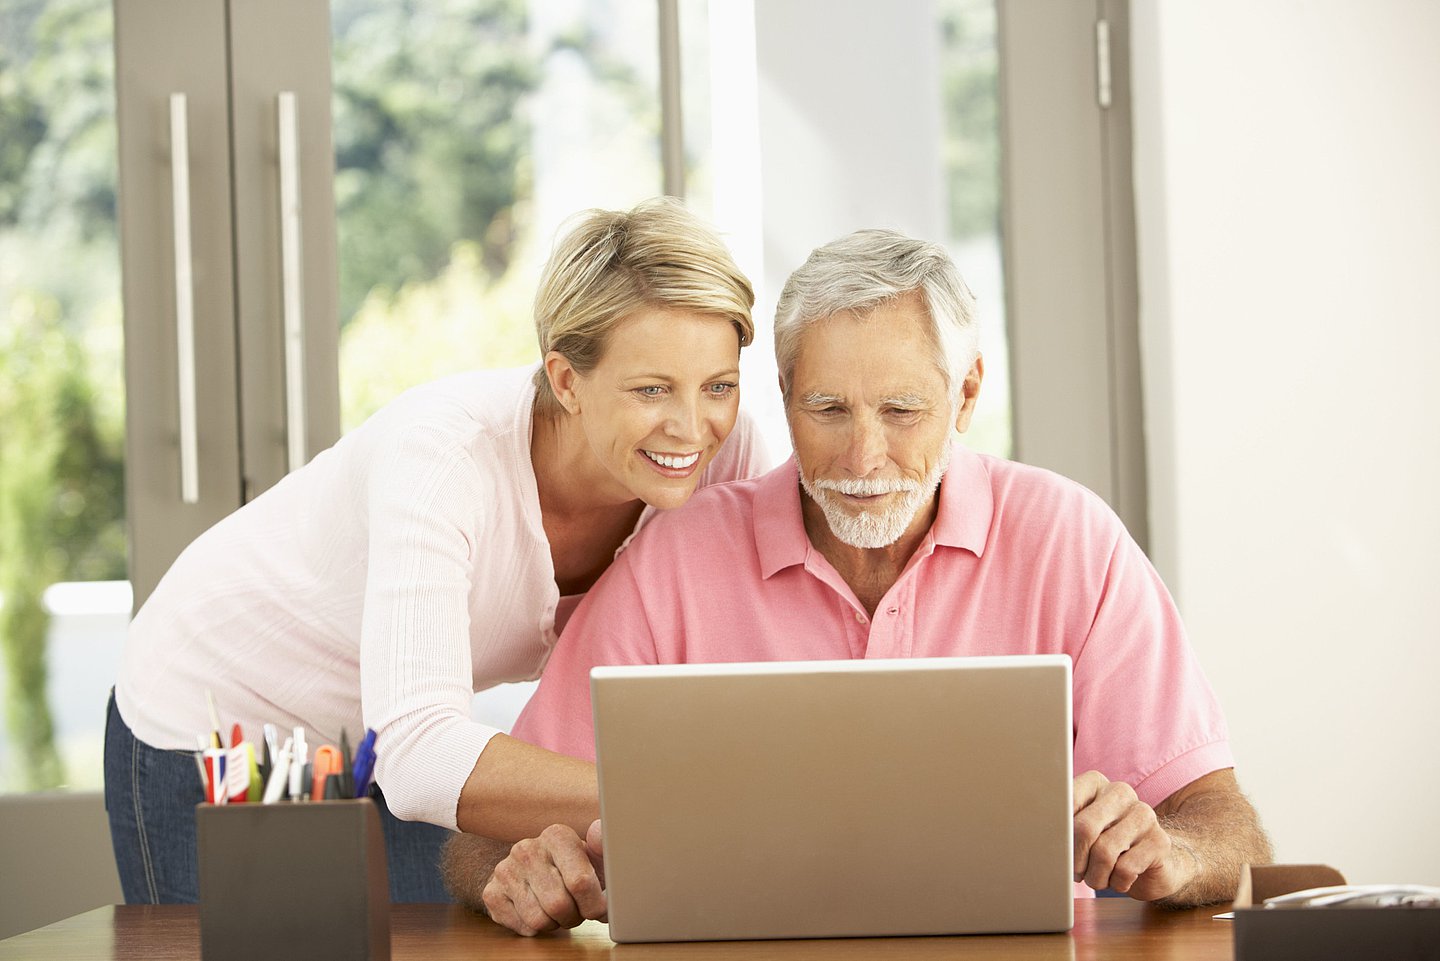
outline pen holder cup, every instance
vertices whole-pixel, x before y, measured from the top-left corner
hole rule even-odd
[[[369,798],[311,803],[220,805],[201,804],[197,808],[201,949],[203,961],[221,961],[362,959],[366,961],[390,961],[389,888],[385,846],[376,805]]]

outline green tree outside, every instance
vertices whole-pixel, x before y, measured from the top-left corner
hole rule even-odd
[[[65,783],[65,772],[56,748],[46,689],[48,675],[45,644],[48,617],[41,603],[45,588],[59,580],[110,579],[124,577],[124,544],[120,521],[123,473],[120,447],[113,425],[104,425],[86,357],[77,340],[62,328],[56,302],[23,296],[8,305],[0,335],[0,421],[0,531],[0,637],[6,669],[5,721],[20,758],[19,786],[28,790],[52,788]]]

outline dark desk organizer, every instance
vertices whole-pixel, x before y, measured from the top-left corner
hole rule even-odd
[[[1392,961],[1435,961],[1440,958],[1440,907],[1259,907],[1266,898],[1317,887],[1346,883],[1341,873],[1326,865],[1269,865],[1244,868],[1234,910],[1234,958],[1238,961],[1354,961],[1358,959]]]
[[[355,960],[390,961],[389,892],[385,847],[376,805],[368,799],[305,803],[202,805],[197,806],[201,947],[203,961],[254,961],[258,958],[303,961]]]

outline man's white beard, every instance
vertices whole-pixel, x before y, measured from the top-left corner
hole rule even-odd
[[[843,543],[856,548],[871,549],[887,547],[899,540],[919,512],[933,497],[948,465],[950,446],[947,439],[938,462],[923,481],[864,479],[831,480],[825,479],[812,482],[800,471],[801,484],[805,492],[821,509],[834,536]],[[831,490],[843,494],[863,496],[898,492],[902,495],[888,508],[862,509],[855,513],[832,495]]]

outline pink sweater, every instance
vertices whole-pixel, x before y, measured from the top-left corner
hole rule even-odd
[[[410,390],[308,464],[202,535],[184,551],[131,623],[116,691],[119,712],[141,741],[161,749],[195,749],[197,734],[210,730],[204,691],[212,690],[223,725],[241,722],[248,738],[259,739],[262,723],[306,727],[309,744],[335,743],[343,727],[355,743],[366,726],[377,729],[377,780],[396,816],[455,828],[459,792],[494,730],[469,719],[472,693],[496,684],[538,677],[555,641],[558,594],[529,454],[534,368],[457,375]],[[766,465],[754,427],[744,415],[701,481],[702,485],[757,475]],[[636,529],[656,514],[647,507]]]

